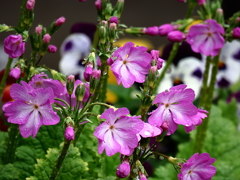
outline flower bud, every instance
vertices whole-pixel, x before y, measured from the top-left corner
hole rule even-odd
[[[152,35],[153,36],[158,35],[159,31],[158,27],[157,26],[153,26],[153,27],[144,28],[143,31],[145,34]]]
[[[114,8],[114,14],[117,15],[118,18],[120,18],[123,10],[124,4],[124,0],[118,0],[118,1]]]
[[[233,29],[232,34],[233,38],[239,39],[240,37],[240,27],[237,27]]]
[[[64,135],[66,139],[67,140],[69,141],[74,140],[74,134],[75,136],[74,130],[72,126],[67,126],[67,129],[66,127]]]
[[[57,51],[57,47],[53,45],[49,45],[47,50],[48,50],[49,53],[55,53]]]
[[[170,24],[164,24],[160,26],[159,29],[159,34],[160,36],[164,36],[168,34],[170,32],[174,30],[174,27]]]
[[[35,33],[38,33],[36,34],[41,35],[42,31],[42,26],[41,25],[37,25],[39,26],[35,27]]]
[[[175,30],[168,33],[168,40],[169,40],[173,42],[181,42],[185,37],[185,36],[181,31]]]
[[[106,43],[107,33],[106,28],[103,26],[102,25],[99,29],[99,35],[101,44],[105,44]]]
[[[92,73],[92,77],[95,79],[99,79],[101,75],[101,70],[93,70]]]
[[[110,18],[113,10],[112,5],[111,3],[107,3],[105,10],[105,18],[108,19]]]
[[[197,0],[198,4],[201,5],[205,5],[206,4],[206,0]]]
[[[157,60],[159,57],[159,51],[157,50],[151,50],[151,52],[150,52],[152,56],[152,60],[153,59]]]
[[[64,22],[65,23],[66,20],[65,17],[61,16],[63,17],[58,18],[55,22],[55,27],[61,26]]]
[[[127,177],[130,173],[131,168],[130,167],[129,162],[124,161],[124,162],[117,167],[116,176],[120,178],[124,178]]]
[[[11,69],[10,74],[8,74],[16,79],[19,79],[21,74],[21,69],[18,67]]]
[[[81,82],[79,85],[78,83],[78,85],[75,92],[76,99],[81,102],[83,101],[86,90],[85,84]]]
[[[72,95],[74,88],[75,77],[73,75],[69,75],[67,79],[67,82],[66,87],[69,95]]]
[[[107,59],[107,63],[110,67],[114,62],[114,61],[111,57]]]
[[[102,8],[102,1],[101,0],[97,0],[95,1],[95,5],[97,9],[97,10],[101,10]]]
[[[89,82],[90,80],[91,74],[92,76],[93,69],[93,65],[92,64],[88,64],[85,69],[84,74],[83,74],[86,81]]]
[[[33,10],[33,9],[35,5],[35,0],[28,0],[26,4],[26,9],[31,10],[29,11]]]
[[[45,34],[43,37],[43,41],[45,44],[50,42],[51,38],[52,37],[48,34]]]
[[[109,21],[111,23],[116,23],[117,26],[118,22],[118,18],[115,16],[114,16],[110,18]]]
[[[4,44],[4,49],[5,53],[9,55],[10,58],[16,58],[20,56],[24,53],[25,49],[25,42],[23,42],[23,38],[22,35],[11,35],[6,38],[5,37]]]

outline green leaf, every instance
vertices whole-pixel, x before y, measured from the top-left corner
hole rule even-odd
[[[0,131],[0,158],[1,156],[0,160],[0,164],[3,164],[3,159],[1,158],[4,158],[6,152],[6,148],[7,144],[6,143],[8,139],[8,134],[9,133],[5,132]]]
[[[19,173],[17,169],[11,164],[8,164],[4,165],[0,165],[0,179],[3,180],[17,180],[21,179],[19,177]]]
[[[88,164],[81,159],[79,150],[77,147],[73,147],[73,145],[70,145],[67,155],[64,160],[61,168],[57,177],[58,180],[75,179],[80,179],[87,170],[88,172]],[[45,159],[37,159],[37,164],[35,165],[34,176],[32,176],[26,179],[33,179],[31,180],[37,179],[48,180],[52,170],[55,166],[56,161],[61,151],[63,144],[63,142],[60,146],[60,149],[54,148],[52,148],[48,149],[47,154]]]

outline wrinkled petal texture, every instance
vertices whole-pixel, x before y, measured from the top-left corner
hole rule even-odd
[[[191,46],[191,47],[194,52],[201,53],[207,56],[216,56],[224,45],[224,38],[221,36],[225,34],[223,27],[214,20],[211,19],[207,19],[204,24],[193,25],[189,30],[189,32],[187,36],[187,41]]]
[[[140,116],[134,116],[130,117],[125,115],[129,114],[129,110],[126,108],[120,108],[114,111],[114,109],[110,108],[105,111],[101,116],[102,119],[106,119],[106,121],[99,125],[96,129],[94,133],[94,137],[95,135],[98,139],[99,143],[98,149],[99,153],[101,153],[105,150],[107,155],[110,156],[114,155],[115,153],[119,152],[124,155],[131,155],[134,149],[135,148],[136,148],[138,144],[138,140],[137,135],[142,129],[144,125],[144,124],[140,118]]]
[[[22,41],[22,36],[20,35],[11,35],[7,37],[4,41],[4,49],[5,53],[9,55],[10,58],[16,58],[20,56],[24,53],[25,49],[25,42]]]
[[[200,154],[196,153],[185,162],[187,163],[182,164],[181,172],[182,173],[178,175],[179,179],[184,180],[205,180],[209,180],[214,176],[216,172],[216,168],[214,166],[210,165],[215,162],[215,159],[210,157],[208,153],[204,153]]]

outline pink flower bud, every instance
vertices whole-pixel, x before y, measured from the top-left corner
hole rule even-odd
[[[118,18],[115,16],[114,16],[110,18],[109,21],[110,23],[114,23],[118,24]]]
[[[16,79],[19,79],[21,74],[21,69],[18,67],[11,69],[10,74],[8,74]]]
[[[165,25],[161,25],[159,28],[159,34],[160,36],[164,36],[168,34],[170,32],[174,30],[174,27],[170,24],[163,24]]]
[[[55,53],[57,51],[57,47],[53,45],[49,45],[47,50],[48,50],[49,53]]]
[[[114,23],[110,23],[110,29],[115,30],[117,29],[117,24],[113,22]]]
[[[151,50],[152,59],[153,59],[157,60],[159,57],[159,51],[157,50]]]
[[[152,35],[153,36],[158,35],[159,31],[159,28],[157,26],[153,26],[153,27],[144,28],[143,31],[145,34]]]
[[[103,26],[107,27],[108,25],[108,21],[102,20],[101,23]]]
[[[101,75],[101,70],[93,70],[92,73],[92,77],[95,79],[99,79]]]
[[[181,31],[175,30],[168,33],[168,40],[169,40],[173,42],[181,42],[185,37],[185,36]]]
[[[48,34],[45,34],[43,37],[43,41],[45,44],[50,42],[51,38],[52,37]]]
[[[164,60],[160,58],[158,58],[157,61],[157,69],[161,69],[163,64]]]
[[[154,74],[157,70],[157,66],[151,66],[150,71]]]
[[[124,178],[127,177],[130,173],[130,169],[131,171],[129,163],[123,163],[121,164],[117,167],[116,176],[120,178]]]
[[[93,69],[93,65],[92,64],[88,64],[86,67],[84,72],[84,76],[85,80],[89,82],[90,80],[91,74],[92,76]]]
[[[107,59],[107,63],[110,67],[114,62],[115,61],[111,58],[108,58],[110,59]]]
[[[237,38],[236,39],[240,38],[240,27],[236,27],[235,29],[234,27],[232,34],[233,38]]]
[[[5,37],[4,44],[4,49],[5,53],[9,55],[10,58],[16,58],[20,56],[24,53],[25,49],[25,42],[23,42],[22,35],[11,35],[6,38]]]
[[[61,16],[63,17],[58,18],[55,23],[55,26],[60,26],[64,23],[65,23],[66,20],[65,17]]]
[[[72,126],[67,126],[67,129],[66,127],[64,135],[66,139],[67,140],[69,141],[74,140],[74,130]]]
[[[29,11],[33,10],[33,9],[35,5],[35,0],[28,0],[26,4],[26,9],[31,10]]]
[[[39,36],[42,32],[42,26],[37,26],[35,29],[35,34],[36,32]]]
[[[95,3],[96,8],[99,10],[103,9],[102,8],[102,1],[100,0],[96,0]]]
[[[101,61],[99,57],[97,57],[97,66],[100,67],[101,65]]]
[[[73,75],[69,75],[67,79],[67,81],[75,82],[75,76]]]
[[[206,4],[206,0],[197,0],[197,1],[199,5],[203,5]]]

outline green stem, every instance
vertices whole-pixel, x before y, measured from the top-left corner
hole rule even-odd
[[[64,145],[60,155],[57,160],[55,167],[53,168],[49,178],[49,180],[55,180],[56,177],[59,171],[66,156],[66,155],[71,143],[71,141],[69,141],[65,140],[64,143]]]
[[[82,132],[84,127],[85,127],[85,124],[81,125],[77,125],[77,126],[76,130],[77,129],[75,132],[75,137],[73,141],[73,145],[75,146]]]
[[[187,11],[186,18],[184,19],[186,19],[190,18],[193,12],[195,7],[195,3],[193,3],[189,2]]]
[[[180,43],[176,42],[177,43],[174,43],[172,50],[171,49],[170,55],[167,60],[167,64],[165,65],[161,74],[156,83],[155,89],[154,90],[154,94],[156,94],[156,91],[160,84],[160,83],[164,77],[165,74],[169,67],[172,63],[172,62],[178,51],[178,50]]]
[[[4,74],[2,78],[2,80],[0,86],[0,95],[1,95],[6,84],[6,82],[10,69],[13,59],[14,58],[10,58],[9,57],[8,62],[5,69]]]
[[[19,138],[19,134],[18,125],[14,124],[11,124],[11,127],[8,129],[10,129],[9,134],[9,140],[7,146],[7,148],[5,156],[5,164],[12,163],[14,162],[15,158],[15,153],[18,143]]]
[[[57,100],[62,102],[66,105],[68,109],[70,108],[69,104],[65,101],[61,99],[58,98],[54,98],[54,100]]]
[[[210,84],[208,88],[203,92],[205,93],[203,99],[202,103],[201,101],[201,105],[206,111],[210,112],[208,113],[208,117],[204,119],[201,125],[197,127],[196,139],[195,141],[194,148],[194,152],[198,152],[201,153],[202,151],[206,135],[207,129],[210,113],[213,96],[214,88],[216,82],[216,78],[218,71],[218,67],[219,55],[218,55],[213,58],[213,62],[211,75]]]

